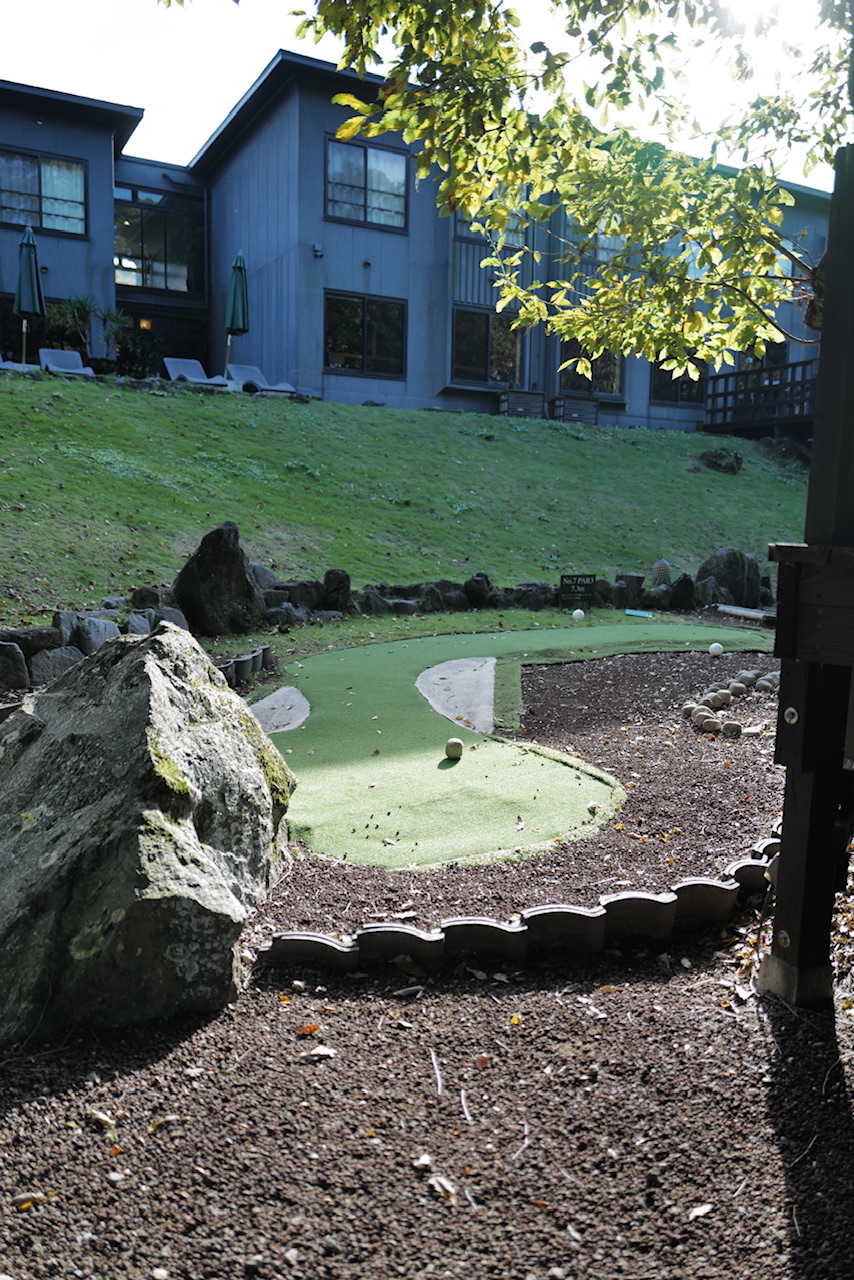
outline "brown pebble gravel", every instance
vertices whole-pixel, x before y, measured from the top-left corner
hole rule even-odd
[[[835,944],[840,974],[834,1010],[797,1013],[750,990],[756,915],[748,906],[730,928],[673,939],[664,952],[635,945],[597,957],[511,969],[473,961],[425,975],[390,965],[350,976],[312,970],[259,971],[234,1006],[212,1018],[137,1029],[71,1033],[60,1041],[0,1050],[0,1274],[19,1280],[79,1276],[118,1280],[430,1278],[572,1280],[846,1280],[851,1275],[854,1012],[845,934],[853,919],[850,900],[839,900]],[[465,912],[506,917],[538,901],[592,901],[621,877],[640,888],[660,888],[683,873],[714,873],[746,852],[779,815],[782,779],[767,735],[730,741],[706,739],[678,717],[681,701],[727,665],[752,666],[741,656],[647,655],[529,671],[525,680],[525,737],[576,750],[633,784],[622,817],[589,840],[535,861],[412,877],[299,860],[246,930],[248,951],[275,931],[298,926],[342,933],[415,901],[418,924]],[[750,717],[774,728],[774,695],[750,698]]]

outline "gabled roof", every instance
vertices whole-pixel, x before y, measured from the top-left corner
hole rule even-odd
[[[292,84],[309,82],[314,86],[326,88],[330,96],[348,89],[356,93],[371,94],[371,90],[384,82],[383,77],[369,74],[362,78],[350,70],[340,70],[332,63],[296,54],[286,50],[280,50],[191,161],[188,168],[206,173],[219,162],[272,103]]]
[[[36,117],[49,112],[78,118],[85,123],[106,127],[114,136],[116,153],[120,152],[143,117],[143,109],[88,98],[53,90],[0,80],[0,105],[26,111],[32,111]]]

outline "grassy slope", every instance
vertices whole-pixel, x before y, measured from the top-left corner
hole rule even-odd
[[[369,581],[405,582],[441,577],[462,579],[483,568],[501,585],[573,571],[613,574],[618,570],[646,572],[660,555],[692,574],[709,551],[729,543],[765,557],[768,542],[801,540],[807,476],[801,465],[772,462],[756,444],[677,433],[583,427],[481,416],[357,407],[313,401],[307,404],[172,389],[152,396],[111,385],[3,377],[0,381],[0,623],[36,618],[60,604],[84,605],[106,593],[171,580],[202,534],[225,518],[237,521],[249,557],[274,566],[281,576],[321,576],[327,567],[347,568],[357,588]],[[693,468],[701,450],[717,445],[738,447],[745,467],[735,478]]]

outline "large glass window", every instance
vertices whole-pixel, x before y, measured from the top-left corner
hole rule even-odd
[[[114,259],[116,285],[200,295],[204,290],[204,207],[202,197],[191,194],[149,191],[141,189],[116,188]]]
[[[623,356],[605,352],[591,362],[592,380],[578,373],[575,365],[560,370],[560,391],[564,394],[593,394],[599,396],[615,396],[621,394],[624,365]],[[572,339],[562,344],[561,353],[561,363],[581,357],[585,354],[577,340]]]
[[[330,139],[327,146],[326,212],[327,217],[400,229],[406,226],[406,192],[407,158],[403,153],[362,145],[341,143]]]
[[[456,309],[454,316],[452,374],[452,381],[495,383],[512,387],[522,383],[522,331],[512,328],[513,316],[493,312]]]
[[[86,230],[85,185],[85,167],[83,162],[1,150],[0,155],[0,221],[20,225],[84,235]]]
[[[403,302],[360,295],[327,293],[325,297],[325,368],[333,370],[401,378],[405,375],[405,306]]]
[[[686,373],[674,379],[670,370],[663,369],[657,363],[652,367],[651,390],[651,400],[680,405],[704,405],[706,390],[705,381],[705,367],[700,368],[700,379],[691,379]]]

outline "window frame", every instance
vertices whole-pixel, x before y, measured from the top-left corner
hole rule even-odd
[[[35,161],[37,166],[38,186],[37,200],[38,204],[37,219],[30,219],[20,222],[10,221],[0,215],[0,226],[18,228],[29,226],[43,235],[52,235],[80,240],[88,238],[89,230],[89,198],[88,161],[84,158],[34,150],[0,145],[0,154],[31,159]],[[45,199],[54,199],[44,195],[43,164],[57,162],[78,166],[83,180],[82,218],[83,226],[82,230],[73,230],[45,225],[44,220],[45,213],[44,206]],[[4,203],[0,195],[0,206]]]
[[[700,368],[700,380],[691,380],[686,372],[677,378],[672,378],[669,370],[664,370],[657,362],[650,362],[650,384],[649,403],[661,406],[666,406],[678,409],[693,409],[697,411],[705,411],[708,391],[708,370],[705,366]],[[676,389],[676,395],[670,399],[655,394],[656,374],[664,375]],[[688,386],[698,388],[699,394],[696,398],[687,399],[681,396],[681,389]]]
[[[203,299],[207,292],[207,202],[203,191],[173,190],[159,190],[155,187],[124,183],[116,183],[113,192],[114,233],[113,242],[113,278],[116,289],[127,290],[132,297],[144,293],[166,298]],[[128,267],[122,267],[116,251],[116,216],[120,205],[138,213],[140,221],[140,241],[144,249],[144,214],[160,213],[163,219],[165,256],[162,263],[165,281],[170,279],[170,267],[188,267],[188,289],[170,288],[168,284],[153,284],[143,279],[139,284],[116,278],[119,270],[130,271]],[[168,255],[178,219],[183,219],[182,227],[195,223],[200,237],[198,248],[198,286],[191,289],[192,278],[189,274],[190,263]],[[197,210],[169,206],[169,197],[179,198],[197,204]],[[146,256],[143,252],[137,273],[144,275]]]
[[[397,148],[356,141],[343,141],[332,135],[327,135],[324,156],[324,220],[346,225],[355,226],[397,235],[407,235],[409,227],[410,179],[410,152]],[[403,224],[399,226],[369,219],[367,215],[368,177],[368,153],[371,151],[400,156],[404,161],[403,206]],[[339,215],[330,211],[330,177],[329,173],[330,149],[332,145],[349,148],[360,151],[363,156],[363,191],[365,212],[365,218],[353,218]]]
[[[606,352],[592,360],[586,353],[576,339],[561,339],[559,346],[558,390],[556,394],[561,397],[591,399],[607,402],[625,404],[626,357],[621,354],[610,357],[616,360],[619,373],[616,389],[606,390],[596,386],[596,367],[599,361],[605,361],[611,353]],[[566,375],[572,376],[574,370],[560,368],[566,361],[586,357],[590,360],[594,376],[591,380],[583,379],[586,386],[568,387],[563,386]],[[575,344],[576,350],[570,349]]]
[[[378,379],[388,381],[406,381],[408,357],[408,305],[405,299],[338,289],[326,289],[323,296],[323,375]],[[328,318],[328,304],[332,298],[348,300],[361,303],[362,348],[361,357],[363,364],[368,360],[367,345],[368,322],[367,313],[370,304],[386,304],[401,308],[401,372],[384,372],[360,368],[354,369],[332,364],[329,360],[329,344],[327,340]]]
[[[523,330],[517,330],[519,349],[518,367],[519,378],[512,380],[490,379],[488,369],[489,357],[492,347],[492,326],[494,322],[515,319],[515,312],[498,312],[493,308],[478,307],[462,304],[458,304],[453,307],[451,330],[450,371],[450,385],[495,390],[525,389],[525,370],[526,362],[525,335]],[[485,318],[487,322],[487,336],[486,341],[487,353],[486,370],[487,376],[483,379],[456,375],[457,326],[460,315],[472,315]]]

